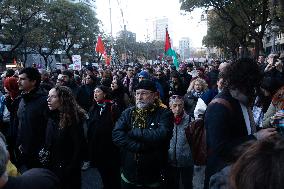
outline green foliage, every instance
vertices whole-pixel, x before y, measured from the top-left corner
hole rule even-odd
[[[48,3],[44,0],[4,0],[0,2],[0,18],[4,20],[4,22],[0,28],[0,43],[8,45],[11,45],[11,54],[15,53],[20,54],[33,52],[38,53],[47,61],[48,57],[58,51],[66,52],[65,53],[71,61],[72,54],[79,54],[92,56],[94,51],[96,38],[99,31],[98,20],[93,10],[81,3],[71,3],[65,0],[52,1],[52,3]]]
[[[98,21],[93,11],[88,7],[82,4],[74,4],[64,0],[58,0],[60,1],[55,1],[48,7],[47,12],[47,16],[50,20],[52,29],[53,27],[53,32],[59,37],[60,41],[61,49],[66,52],[66,54],[71,61],[71,54],[81,53],[90,50],[89,48],[94,48],[94,43],[97,35],[99,31],[98,25]]]
[[[0,32],[0,43],[7,44],[11,45],[11,50],[12,52],[21,46],[27,36],[30,35],[37,26],[41,19],[41,14],[43,13],[44,1],[42,0],[4,0],[1,4],[1,17],[4,22],[2,25]]]
[[[115,42],[114,48],[120,58],[122,56],[120,55],[127,53],[127,54],[130,58],[129,62],[130,61],[134,61],[137,59],[155,60],[156,59],[158,55],[162,54],[164,50],[164,42],[160,41],[144,42],[130,42],[127,40],[121,39],[117,39]]]
[[[187,11],[191,11],[196,8],[203,8],[214,12],[214,14],[218,15],[227,28],[226,29],[237,41],[241,45],[247,47],[250,43],[251,39],[253,39],[257,42],[256,47],[261,47],[262,43],[262,39],[264,35],[265,30],[267,26],[270,22],[269,0],[224,0],[181,0],[181,9]],[[214,45],[220,46],[217,38],[213,41],[218,42]],[[209,32],[211,39],[214,34]],[[206,40],[208,39],[210,41],[209,35]],[[225,42],[223,45],[226,46]]]

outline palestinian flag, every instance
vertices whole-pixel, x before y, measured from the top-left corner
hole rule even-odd
[[[166,32],[165,47],[165,55],[167,56],[171,56],[173,58],[173,62],[177,69],[179,66],[178,58],[176,53],[171,47],[170,37],[169,36],[168,30],[166,27]]]

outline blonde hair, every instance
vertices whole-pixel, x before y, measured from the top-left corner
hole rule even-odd
[[[189,92],[193,90],[194,88],[195,83],[198,82],[201,84],[203,89],[201,90],[203,91],[207,90],[208,86],[208,85],[205,80],[201,78],[196,78],[198,79],[194,79],[193,82],[192,80],[187,90],[187,92]]]

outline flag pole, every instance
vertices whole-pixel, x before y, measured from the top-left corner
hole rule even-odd
[[[113,32],[112,17],[111,4],[111,0],[109,0],[109,10],[110,22],[111,36],[111,55],[112,57],[114,53],[113,44],[114,44],[113,37]]]

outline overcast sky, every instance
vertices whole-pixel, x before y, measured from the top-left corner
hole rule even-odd
[[[180,38],[185,37],[189,37],[191,41],[191,46],[196,47],[201,47],[203,38],[206,34],[206,22],[200,22],[202,10],[196,10],[192,13],[185,16],[181,15],[179,0],[111,0],[111,6],[113,29],[113,33],[114,35],[119,31],[123,29],[123,21],[120,9],[123,9],[124,21],[128,30],[136,33],[138,41],[145,41],[147,33],[146,26],[146,20],[148,20],[165,16],[170,19],[170,23],[172,27],[172,33],[170,33],[170,37],[174,42],[174,46],[178,46],[178,42]],[[103,29],[106,33],[110,33],[109,0],[96,0],[96,7],[97,17],[101,20],[103,25]]]

